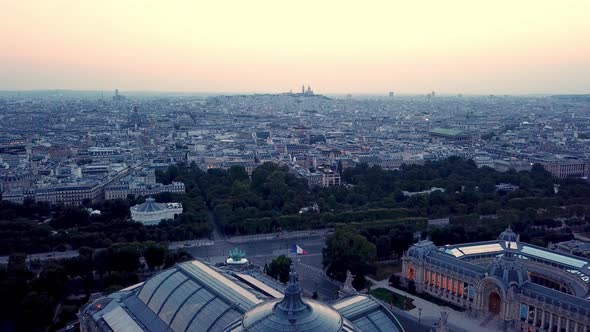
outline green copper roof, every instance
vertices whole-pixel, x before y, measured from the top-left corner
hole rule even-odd
[[[464,134],[464,132],[460,130],[453,129],[447,128],[442,128],[438,127],[431,130],[430,133],[435,134],[450,136],[456,136]]]

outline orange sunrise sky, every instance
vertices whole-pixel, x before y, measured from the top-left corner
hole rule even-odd
[[[301,84],[310,84],[319,93],[425,93],[433,90],[440,94],[465,94],[590,93],[590,0],[446,1],[221,1],[124,1],[0,0],[0,90],[59,89],[92,90],[139,90],[201,92],[281,92],[300,89]]]

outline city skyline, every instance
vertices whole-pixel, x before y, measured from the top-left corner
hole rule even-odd
[[[5,41],[0,57],[0,90],[79,90],[164,91],[194,93],[241,93],[298,91],[302,83],[311,86],[320,94],[367,94],[386,95],[390,90],[398,94],[424,94],[434,91],[438,94],[527,94],[590,93],[590,48],[585,41],[590,35],[590,25],[585,16],[590,8],[590,2],[564,1],[558,3],[525,1],[514,3],[502,1],[491,7],[467,1],[448,3],[429,2],[413,3],[374,1],[368,4],[345,5],[332,2],[316,3],[301,1],[288,6],[262,1],[235,4],[176,2],[172,4],[106,1],[94,3],[23,1],[3,4],[5,17],[0,23],[0,38]]]

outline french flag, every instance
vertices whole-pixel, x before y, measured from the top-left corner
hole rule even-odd
[[[299,246],[295,244],[294,244],[292,248],[292,252],[299,255],[306,255],[309,253],[303,249]]]

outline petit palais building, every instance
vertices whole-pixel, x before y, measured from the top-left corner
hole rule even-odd
[[[519,241],[519,236],[509,228],[500,234],[498,240],[437,247],[429,240],[420,241],[409,248],[403,257],[403,282],[415,286],[416,292],[428,294],[464,309],[467,315],[481,318],[483,323],[505,330],[521,331],[590,332],[590,259],[561,253]]]

